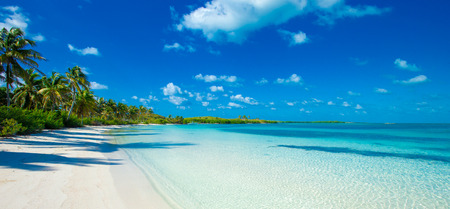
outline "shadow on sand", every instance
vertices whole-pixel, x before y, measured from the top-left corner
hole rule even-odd
[[[119,148],[130,149],[169,149],[186,146],[192,146],[196,144],[190,143],[154,142],[146,142],[122,144],[113,144],[102,138],[92,138],[101,134],[74,133],[59,130],[36,135],[36,137],[48,137],[57,139],[45,140],[27,140],[26,138],[18,139],[3,139],[0,143],[4,144],[32,146],[35,148],[70,148],[76,151],[90,151],[106,153],[110,153],[118,151]],[[76,166],[88,166],[93,164],[108,165],[116,165],[120,164],[117,159],[86,158],[68,157],[62,155],[54,154],[31,153],[19,152],[0,151],[0,167],[29,170],[31,171],[48,170],[52,170],[51,164],[66,164]],[[83,135],[84,137],[72,135]]]

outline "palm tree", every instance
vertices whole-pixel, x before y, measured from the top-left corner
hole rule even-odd
[[[12,27],[9,31],[5,28],[2,29],[0,33],[0,62],[1,66],[0,71],[3,71],[5,74],[5,78],[7,90],[7,105],[10,106],[9,88],[12,88],[12,83],[19,83],[18,78],[22,76],[25,70],[22,68],[21,64],[33,68],[38,68],[38,63],[34,60],[46,60],[38,52],[29,48],[30,45],[32,47],[36,45],[34,41],[25,38],[24,33],[20,28],[16,28]]]
[[[39,75],[40,74],[36,73],[34,69],[28,69],[23,77],[24,83],[24,84],[15,89],[15,93],[13,98],[13,102],[17,104],[23,108],[31,109],[34,105],[35,109],[38,105],[40,95],[38,93],[39,86],[42,81],[38,79]]]
[[[64,98],[67,96],[68,88],[66,85],[67,83],[65,77],[61,76],[61,74],[54,72],[53,72],[51,77],[49,78],[48,79],[45,75],[42,79],[43,83],[43,87],[42,89],[38,91],[38,93],[43,95],[43,107],[47,107],[48,104],[52,105],[51,106],[51,110],[53,111],[55,106],[60,106],[63,102]]]
[[[83,124],[83,118],[91,113],[95,112],[95,108],[97,107],[97,103],[95,99],[95,97],[90,91],[85,89],[85,90],[80,91],[76,98],[77,101],[75,107],[75,111],[78,116],[81,116],[82,122],[82,126]]]
[[[69,119],[73,109],[76,99],[77,91],[81,92],[83,87],[83,89],[88,89],[89,87],[89,82],[87,81],[87,77],[82,71],[80,67],[76,66],[71,69],[69,68],[67,73],[66,71],[66,76],[68,83],[72,96],[72,102],[68,116],[68,120]]]

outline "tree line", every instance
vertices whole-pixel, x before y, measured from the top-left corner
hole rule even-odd
[[[86,125],[153,123],[183,123],[183,117],[168,118],[155,114],[153,110],[142,105],[138,107],[95,96],[87,76],[80,67],[76,66],[70,68],[63,74],[55,72],[48,76],[40,71],[38,62],[47,60],[39,53],[31,48],[37,46],[35,41],[25,38],[24,32],[19,28],[12,28],[8,30],[4,27],[0,33],[0,80],[7,85],[0,88],[0,131],[6,128],[19,132],[31,133],[30,129],[71,127]],[[51,125],[52,121],[42,122],[44,126],[32,127],[27,131],[22,130],[28,128],[20,125],[28,124],[29,120],[39,120],[39,118],[18,118],[22,114],[26,116],[39,115],[44,118],[51,118],[58,121],[58,125]],[[4,132],[15,132],[8,130]]]

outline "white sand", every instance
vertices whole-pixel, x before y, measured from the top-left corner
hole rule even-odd
[[[154,189],[144,175],[126,156],[122,151],[111,145],[102,132],[115,127],[84,127],[86,128],[67,129],[47,131],[37,135],[16,137],[15,139],[0,139],[0,208],[4,209],[11,208],[84,208],[161,208],[171,208]]]

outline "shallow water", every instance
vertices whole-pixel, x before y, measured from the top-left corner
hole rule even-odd
[[[382,208],[450,208],[450,124],[262,124],[260,125],[200,125],[166,126],[138,126],[121,129],[113,132],[114,140],[147,175],[149,179],[164,197],[175,206],[183,208]]]

